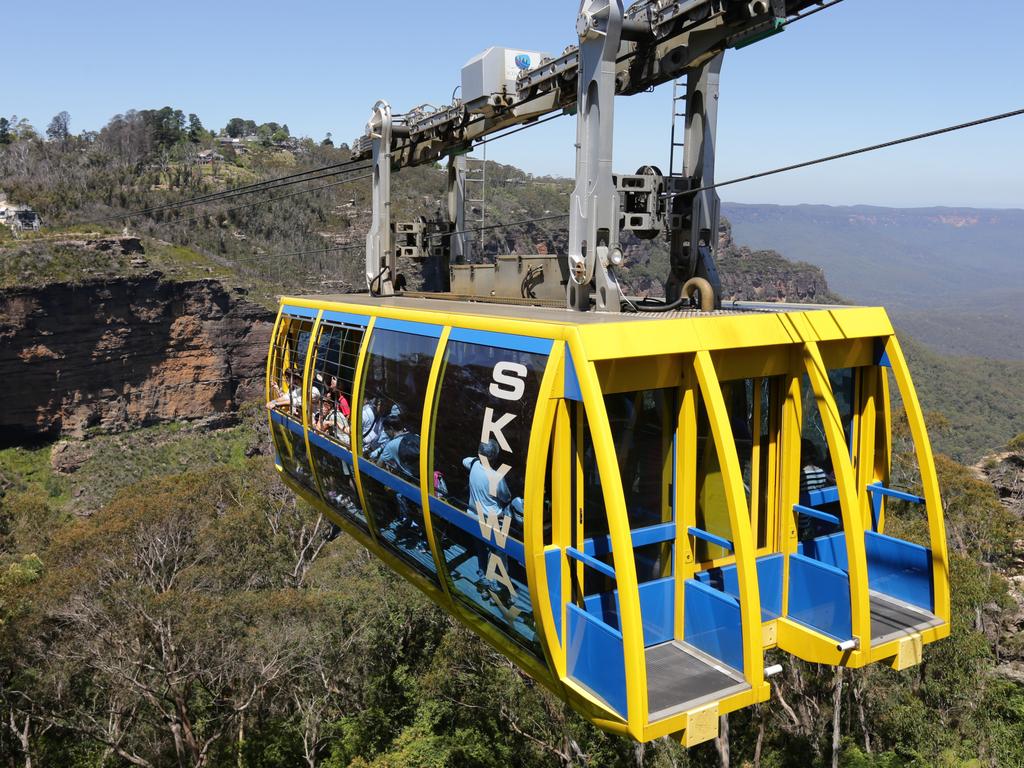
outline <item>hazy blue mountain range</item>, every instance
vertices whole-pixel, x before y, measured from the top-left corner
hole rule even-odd
[[[789,259],[805,261],[825,269],[831,290],[857,303],[885,305],[896,326],[943,353],[1024,360],[1024,210],[952,208],[895,209],[869,206],[834,207],[815,205],[788,206],[723,203],[723,212],[732,223],[735,240],[781,251]]]

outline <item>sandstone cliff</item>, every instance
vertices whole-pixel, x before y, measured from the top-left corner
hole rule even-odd
[[[838,299],[830,291],[823,271],[818,267],[802,262],[795,262],[787,259],[774,250],[754,250],[746,246],[737,245],[733,239],[731,224],[723,217],[720,222],[717,264],[722,281],[723,300],[777,301],[807,303],[836,303]]]
[[[158,273],[145,276],[109,279],[0,290],[0,376],[4,383],[4,396],[0,404],[0,443],[8,444],[28,439],[86,435],[88,430],[111,431],[169,420],[198,419],[232,410],[243,400],[261,396],[264,365],[273,319],[271,312],[245,299],[241,290],[229,291],[217,280],[165,281]]]

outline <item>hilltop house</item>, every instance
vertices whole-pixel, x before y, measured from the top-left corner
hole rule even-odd
[[[213,162],[224,161],[224,156],[212,149],[207,149],[205,150],[201,150],[197,155],[197,162],[202,165],[211,165]]]
[[[0,224],[6,225],[16,234],[22,231],[38,231],[41,226],[41,220],[37,213],[29,206],[10,203],[4,194],[0,193]]]

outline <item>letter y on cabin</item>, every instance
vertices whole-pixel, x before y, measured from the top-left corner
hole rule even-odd
[[[507,361],[498,361],[492,370],[492,382],[489,386],[490,395],[500,399],[515,402],[522,398],[525,392],[525,381],[528,371],[524,364]],[[496,545],[504,549],[512,521],[511,515],[503,515],[496,507],[486,510],[478,500],[476,510],[482,536],[489,542],[493,532]],[[512,449],[503,431],[517,416],[513,413],[504,413],[496,418],[493,407],[486,407],[479,442],[486,443],[493,437],[504,452],[512,453]],[[513,467],[503,462],[496,470],[491,466],[487,456],[477,456],[488,477],[489,494],[496,499],[500,482]]]

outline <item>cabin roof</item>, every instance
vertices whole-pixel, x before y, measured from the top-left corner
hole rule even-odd
[[[684,310],[661,313],[619,313],[578,312],[565,308],[479,302],[415,296],[372,297],[361,293],[280,298],[282,305],[364,314],[403,320],[551,338],[577,338],[588,360],[629,358],[685,352],[787,345],[803,341],[825,342],[892,336],[892,326],[884,309],[875,307],[742,302],[729,302],[723,309],[712,312]]]
[[[657,320],[688,320],[760,314],[780,314],[797,312],[842,310],[849,307],[845,305],[830,305],[735,301],[723,303],[723,309],[707,312],[691,309],[662,312],[613,313],[581,312],[562,307],[552,307],[521,304],[409,296],[375,297],[364,294],[332,294],[281,298],[283,303],[294,301],[299,303],[318,302],[412,310],[487,317],[495,317],[575,325],[608,324],[642,322]]]

